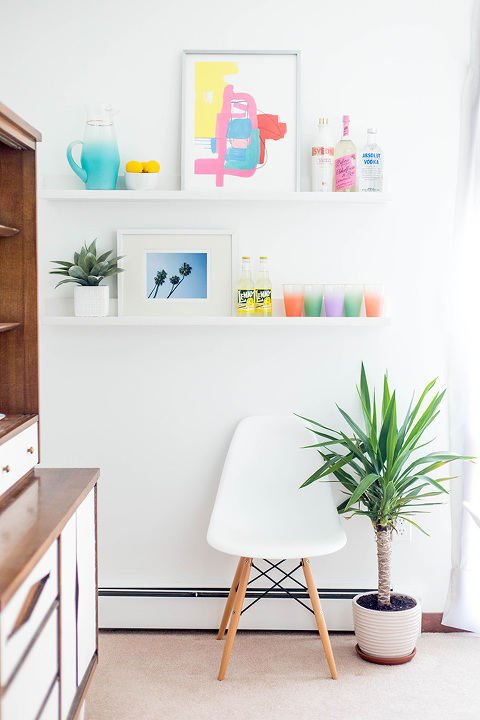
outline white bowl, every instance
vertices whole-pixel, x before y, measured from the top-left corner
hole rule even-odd
[[[160,172],[154,173],[137,173],[125,171],[125,185],[127,190],[158,190],[160,187]]]

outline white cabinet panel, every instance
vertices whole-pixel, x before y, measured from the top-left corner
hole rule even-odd
[[[58,720],[59,714],[59,682],[57,681],[54,686],[49,697],[47,702],[40,716],[39,720]]]
[[[60,610],[61,624],[61,681],[62,685],[61,702],[61,719],[65,720],[67,716],[75,696],[77,684],[76,679],[76,515],[73,515],[67,523],[60,536],[60,562],[61,596]]]
[[[55,541],[25,580],[2,612],[0,620],[0,648],[2,660],[0,677],[2,687],[6,684],[12,672],[15,668],[58,594],[57,553],[57,545]]]
[[[34,720],[37,716],[41,707],[58,672],[58,617],[56,609],[50,617],[22,665],[20,669],[2,695],[1,706],[1,720]]]
[[[80,684],[95,651],[97,642],[96,623],[96,550],[95,527],[95,499],[94,490],[92,490],[77,511],[77,557],[78,591],[77,640],[77,684]]]

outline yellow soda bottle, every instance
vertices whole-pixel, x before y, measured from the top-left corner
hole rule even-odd
[[[265,255],[259,258],[259,270],[257,280],[255,284],[255,316],[272,317],[272,285],[269,277],[268,264],[268,259]]]
[[[255,314],[254,289],[254,285],[251,274],[250,257],[244,256],[242,259],[241,272],[237,288],[237,316],[246,317],[253,317]]]

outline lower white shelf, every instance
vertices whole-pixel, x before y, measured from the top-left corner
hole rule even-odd
[[[40,321],[44,325],[97,326],[223,326],[250,327],[280,326],[327,327],[375,327],[391,325],[391,319],[387,317],[376,318],[358,317],[291,317],[279,316],[268,318],[242,318],[234,316],[200,316],[196,317],[188,316],[137,317],[131,316],[83,317],[62,316],[43,316]]]

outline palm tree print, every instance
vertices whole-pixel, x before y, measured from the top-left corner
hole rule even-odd
[[[168,293],[167,300],[179,286],[192,271],[192,267],[187,263],[183,263],[183,265],[179,268],[179,272],[183,279],[181,279],[177,276],[172,276],[170,279],[170,283],[172,284],[172,288],[169,294]]]
[[[167,277],[167,273],[163,270],[157,272],[154,279],[154,286],[152,290],[148,296],[148,300],[153,294],[153,298],[156,298],[159,289],[161,285],[163,285]]]
[[[172,275],[169,279],[170,284],[171,282],[172,287],[166,299],[170,298],[174,292],[185,279],[189,275],[192,273],[192,267],[187,263],[183,263],[183,264],[178,271],[181,278],[177,275]],[[167,272],[164,269],[157,271],[154,280],[154,286],[148,295],[148,299],[155,299],[161,286],[165,283],[167,276]]]

